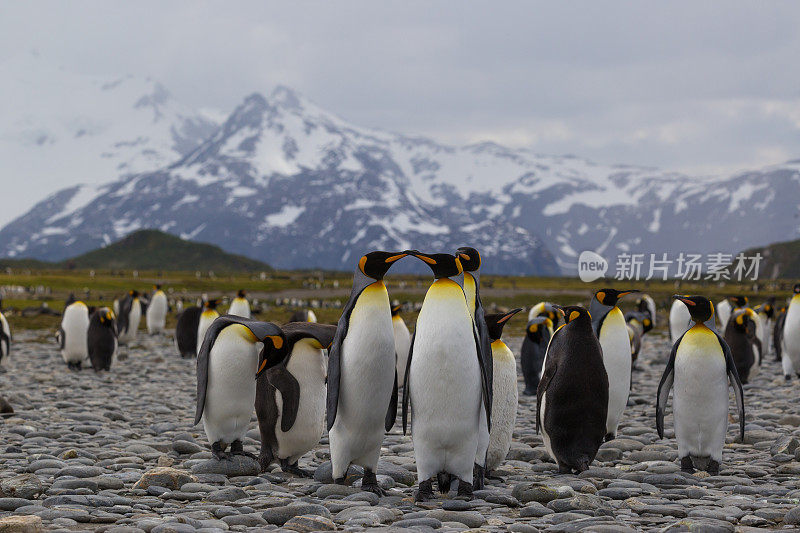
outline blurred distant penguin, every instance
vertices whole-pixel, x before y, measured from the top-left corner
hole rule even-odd
[[[488,473],[496,469],[506,457],[510,448],[515,425],[518,403],[516,360],[512,352],[501,339],[503,328],[510,318],[523,309],[519,308],[506,313],[486,315],[486,322],[491,343],[493,366],[493,390],[491,414],[492,425],[490,433],[490,440],[486,455],[485,471]]]
[[[227,458],[225,451],[230,444],[230,454],[256,457],[244,451],[242,440],[247,432],[254,409],[256,396],[256,380],[262,373],[280,362],[285,353],[284,348],[285,338],[281,329],[274,324],[228,315],[215,319],[209,327],[197,358],[197,405],[194,424],[202,422],[214,457],[218,459]],[[258,343],[264,343],[259,355]]]
[[[558,308],[563,310],[565,324],[554,332],[547,349],[547,355],[537,394],[536,431],[541,430],[545,447],[551,457],[556,461],[560,473],[582,472],[588,469],[607,433],[607,416],[609,401],[609,382],[603,359],[602,349],[594,332],[590,315],[584,308],[577,306]]]
[[[179,353],[182,358],[191,357],[195,357],[198,350],[198,331],[202,308],[195,306],[189,306],[178,314],[176,327],[175,338]]]
[[[726,296],[726,298],[716,304],[715,309],[720,325],[720,331],[725,331],[727,326],[728,321],[730,317],[733,307],[730,300]],[[673,339],[673,343],[676,339]],[[674,300],[677,302],[678,300]]]
[[[0,311],[0,364],[1,366],[8,357],[10,353],[11,342],[12,338],[10,328],[5,316]]]
[[[800,283],[794,285],[793,290],[793,295],[788,307],[781,336],[782,344],[782,360],[784,375],[787,380],[791,379],[792,372],[797,373],[800,377]]]
[[[728,321],[724,336],[724,340],[729,346],[741,383],[745,384],[757,375],[760,368],[762,355],[762,345],[756,334],[755,312],[748,308],[740,311],[733,312]]]
[[[528,319],[529,322],[535,318],[542,316],[550,319],[552,323],[552,329],[558,328],[560,316],[551,302],[539,302],[532,307],[529,312]]]
[[[237,294],[236,298],[232,301],[227,314],[248,318],[251,318],[251,313],[249,301],[247,300],[245,290],[240,289]]]
[[[589,311],[592,321],[592,325],[602,348],[603,359],[607,374],[609,385],[609,402],[606,440],[612,440],[616,437],[617,429],[627,404],[630,392],[632,361],[630,338],[624,317],[617,305],[618,300],[624,296],[638,291],[633,290],[619,291],[614,289],[606,288],[597,292],[591,302]]]
[[[218,303],[218,299],[211,299],[206,301],[199,319],[197,331],[197,346],[198,354],[202,345],[206,332],[215,319],[220,316],[216,309]]]
[[[713,317],[713,306],[707,298],[700,296],[688,296],[674,295],[688,307],[694,324],[674,345],[658,388],[657,397],[656,424],[659,438],[664,438],[664,419],[666,404],[673,387],[673,415],[681,469],[686,472],[694,472],[694,468],[703,468],[712,475],[718,475],[728,426],[729,381],[734,390],[739,416],[740,441],[744,441],[745,423],[743,393],[742,388],[729,346],[718,334],[706,325]]]
[[[624,314],[631,344],[631,350],[632,364],[634,368],[643,343],[643,336],[653,328],[653,324],[650,311],[647,310],[643,311],[630,311]]]
[[[399,304],[392,307],[392,323],[394,332],[395,348],[397,356],[397,360],[396,364],[398,387],[402,387],[411,341],[411,337],[408,329],[400,313],[403,306]]]
[[[82,301],[76,301],[65,308],[59,332],[62,358],[67,364],[70,369],[76,370],[80,370],[83,362],[88,356],[87,333],[89,325],[89,315],[88,308]]]
[[[286,354],[278,364],[269,369],[258,379],[255,404],[261,438],[261,449],[259,460],[262,473],[275,460],[279,460],[282,471],[312,478],[314,473],[301,470],[297,461],[318,444],[325,430],[326,386],[326,352],[335,336],[336,326],[294,321],[281,327],[286,340],[283,350]]]
[[[95,372],[102,370],[110,370],[112,363],[115,359],[117,347],[117,339],[115,322],[113,313],[108,307],[103,307],[96,310],[91,316],[88,328],[87,338],[89,359]]]
[[[161,289],[161,285],[157,284],[154,288],[155,290],[147,307],[146,314],[146,322],[149,335],[153,335],[160,334],[164,332],[168,307],[167,297]]]
[[[755,313],[759,316],[760,326],[758,333],[762,348],[764,359],[768,356],[772,348],[772,337],[774,328],[775,306],[775,298],[771,296],[768,300],[754,309]]]
[[[548,343],[553,333],[552,328],[552,322],[549,318],[542,316],[536,316],[527,323],[526,334],[521,347],[521,366],[525,384],[523,394],[529,396],[536,396],[538,385],[544,361]]]
[[[363,467],[362,490],[381,494],[385,491],[378,485],[376,471],[385,432],[393,426],[397,413],[396,357],[389,296],[383,280],[391,265],[407,255],[402,252],[373,251],[361,257],[355,270],[351,295],[343,310],[329,354],[328,365],[327,416],[333,480],[343,484],[349,466],[354,463]]]
[[[128,344],[136,338],[142,314],[142,307],[139,298],[139,293],[135,290],[131,290],[127,296],[121,301],[119,306],[120,310],[117,316],[118,340],[119,344]]]
[[[782,342],[783,328],[785,321],[788,307],[785,305],[775,309],[775,323],[773,329],[772,340],[773,346],[776,356],[776,360],[780,362],[782,361]]]
[[[302,309],[294,312],[290,317],[289,322],[306,322],[315,323],[317,322],[317,318],[315,314],[312,310],[308,309]]]
[[[641,313],[646,313],[650,323],[650,330],[657,325],[657,314],[655,302],[651,296],[647,294],[643,294],[636,302],[637,310]]]

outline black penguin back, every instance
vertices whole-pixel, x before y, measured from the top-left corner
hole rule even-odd
[[[732,315],[728,321],[724,334],[724,339],[730,348],[736,369],[742,383],[747,384],[750,371],[755,362],[755,322],[751,319],[743,312],[739,312]],[[741,324],[736,320],[740,317],[743,319]]]
[[[176,327],[176,340],[181,357],[194,357],[197,352],[197,333],[202,312],[201,308],[196,306],[192,306],[183,310],[178,317]]]
[[[94,311],[91,316],[87,334],[88,353],[92,366],[96,372],[103,370],[110,370],[113,357],[116,346],[116,326],[113,317],[107,308],[101,308]]]

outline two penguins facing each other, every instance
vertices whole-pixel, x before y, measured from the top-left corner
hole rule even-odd
[[[70,369],[80,370],[84,362],[88,359],[95,371],[110,370],[112,364],[115,359],[118,346],[117,334],[114,314],[107,306],[91,310],[84,302],[76,301],[71,303],[65,308],[57,337],[63,359]]]

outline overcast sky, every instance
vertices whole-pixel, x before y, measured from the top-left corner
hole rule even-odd
[[[52,62],[80,72],[114,76],[121,74],[148,75],[161,81],[177,99],[193,106],[232,110],[246,94],[286,83],[323,107],[359,125],[428,136],[451,144],[486,140],[558,154],[571,153],[606,163],[634,163],[699,173],[718,173],[800,158],[800,1],[616,2],[333,1],[293,2],[199,2],[195,1],[119,2],[0,2],[0,60],[35,49]]]

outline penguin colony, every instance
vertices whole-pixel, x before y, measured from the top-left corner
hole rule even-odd
[[[480,296],[481,255],[475,248],[463,247],[452,253],[425,253],[415,250],[370,252],[360,258],[355,269],[351,294],[336,326],[317,323],[312,313],[303,311],[283,326],[253,319],[245,291],[240,289],[224,316],[217,311],[218,300],[204,298],[200,305],[179,309],[175,340],[181,357],[197,357],[197,397],[195,425],[201,422],[215,458],[223,460],[232,455],[246,455],[258,460],[262,472],[277,462],[283,471],[300,476],[313,475],[299,467],[299,459],[314,448],[328,431],[333,479],[344,484],[351,464],[363,467],[362,490],[384,494],[376,476],[384,433],[392,429],[400,409],[403,432],[411,433],[417,472],[416,501],[430,500],[438,492],[468,499],[504,460],[511,446],[517,408],[517,374],[515,356],[502,340],[503,327],[522,309],[486,315]],[[562,473],[587,471],[603,442],[615,439],[631,390],[631,372],[646,334],[656,326],[656,302],[648,295],[641,295],[625,315],[618,306],[621,298],[639,291],[603,288],[595,292],[588,308],[541,302],[530,308],[520,356],[525,395],[537,396],[535,428],[542,433],[545,448]],[[744,384],[759,372],[763,359],[773,353],[781,361],[786,381],[800,375],[800,282],[785,307],[772,299],[751,308],[746,297],[734,294],[716,305],[700,295],[675,295],[669,313],[669,331],[674,343],[655,397],[657,434],[663,439],[669,397],[681,470],[719,473],[728,424],[729,386],[734,392],[740,442],[745,432]],[[64,362],[75,371],[88,363],[98,372],[113,367],[119,346],[134,342],[143,315],[149,335],[164,334],[170,305],[159,284],[148,298],[133,290],[115,304],[118,312],[104,306],[96,309],[69,298],[57,336]],[[391,303],[384,279],[393,264],[408,256],[430,268],[433,279],[426,293],[412,335],[401,315],[404,306]],[[243,440],[254,411],[259,425],[262,446],[258,457],[244,450]],[[8,322],[0,312],[0,365],[9,357],[12,338]]]

